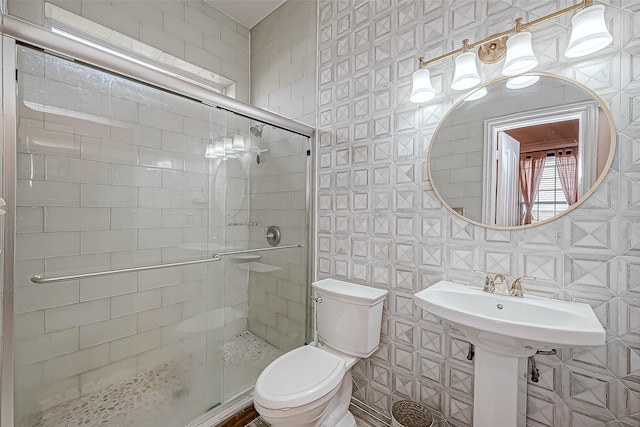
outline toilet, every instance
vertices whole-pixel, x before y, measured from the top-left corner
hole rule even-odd
[[[304,427],[356,427],[355,419],[348,410],[352,391],[351,367],[361,358],[367,358],[377,350],[379,346],[383,301],[388,291],[331,279],[325,279],[312,284],[312,288],[320,299],[316,304],[318,337],[322,345],[317,348],[312,344],[297,348],[281,356],[264,369],[257,381],[254,391],[254,406],[263,419],[273,426]]]

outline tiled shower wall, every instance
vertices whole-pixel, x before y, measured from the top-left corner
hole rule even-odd
[[[317,2],[313,0],[289,0],[251,29],[251,96],[252,104],[313,126],[316,120],[316,96]],[[266,127],[262,140],[257,141],[261,147],[269,150],[262,155],[264,162],[257,166],[254,161],[251,169],[252,219],[262,225],[252,228],[251,239],[252,248],[265,245],[263,226],[272,224],[280,226],[283,234],[283,244],[306,244],[306,216],[307,150],[310,146],[306,138]],[[260,261],[286,268],[269,274],[251,272],[249,279],[249,330],[281,349],[290,349],[303,344],[306,316],[307,248],[275,252],[264,252]]]
[[[203,0],[49,0],[52,4],[129,37],[154,47],[174,56],[235,81],[235,98],[249,103],[250,68],[250,35],[249,30]],[[9,14],[29,21],[41,26],[45,26],[45,0],[7,0]]]
[[[313,0],[287,0],[284,4],[251,29],[251,101],[252,105],[272,111],[312,126],[316,124],[316,84],[317,62],[316,58],[317,44],[317,2]]]
[[[223,124],[213,128],[224,131],[227,113],[95,70],[34,50],[19,46],[17,215],[15,294],[15,341],[17,419],[89,393],[169,361],[190,362],[201,372],[185,383],[196,394],[209,390],[214,395],[217,382],[204,383],[204,360],[219,361],[214,368],[221,369],[221,354],[205,359],[206,346],[222,345],[222,326],[209,333],[202,328],[190,328],[183,321],[224,305],[224,286],[213,277],[224,277],[224,263],[183,267],[34,286],[28,279],[33,275],[55,276],[195,259],[207,253],[206,247],[210,221],[213,229],[221,221],[209,216],[210,189],[216,182],[210,182],[209,163],[203,156],[210,134],[209,120]],[[194,399],[194,407],[207,404]]]
[[[516,16],[528,21],[575,3],[571,1],[506,1],[322,0],[319,11],[319,103],[318,276],[341,278],[390,290],[385,305],[380,351],[354,368],[354,396],[386,412],[397,399],[413,399],[424,403],[453,425],[472,426],[473,388],[473,363],[466,359],[468,346],[462,334],[443,325],[413,304],[413,293],[444,279],[479,285],[483,279],[472,270],[506,274],[511,278],[527,274],[538,278],[526,286],[527,293],[590,303],[607,331],[606,346],[563,350],[556,356],[536,356],[541,382],[528,384],[528,424],[534,426],[636,426],[640,421],[640,260],[637,253],[640,246],[640,201],[637,170],[640,163],[640,117],[637,98],[640,93],[640,4],[636,1],[605,2],[607,23],[615,39],[612,45],[590,57],[568,60],[562,54],[569,38],[570,15],[533,28],[533,46],[540,63],[537,69],[572,78],[594,90],[611,109],[619,136],[615,161],[604,182],[588,200],[571,213],[546,225],[520,231],[487,230],[456,219],[436,198],[427,177],[426,159],[430,138],[441,119],[460,94],[448,90],[454,72],[451,58],[430,67],[435,88],[442,93],[434,101],[420,106],[410,103],[411,74],[417,67],[417,56],[434,57],[458,47],[464,38],[476,40],[511,27]],[[501,64],[481,65],[481,74],[486,81],[500,76]]]

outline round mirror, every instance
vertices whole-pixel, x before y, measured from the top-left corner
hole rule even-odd
[[[568,79],[547,74],[532,74],[509,79],[501,78],[475,90],[453,105],[436,129],[429,149],[428,172],[434,191],[446,207],[456,214],[475,224],[487,227],[519,228],[537,225],[551,220],[575,208],[590,195],[604,178],[613,160],[615,148],[615,127],[610,113],[602,100],[588,88]]]

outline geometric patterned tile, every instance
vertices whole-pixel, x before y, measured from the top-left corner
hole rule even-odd
[[[391,291],[384,306],[383,335],[379,351],[354,376],[354,395],[387,414],[393,401],[406,398],[422,402],[436,411],[436,418],[455,426],[472,426],[473,403],[473,362],[466,360],[468,348],[464,335],[412,304],[412,294],[443,279],[482,284],[482,278],[472,270],[507,274],[510,280],[528,274],[537,280],[524,280],[525,293],[590,303],[607,331],[607,345],[600,348],[563,350],[556,356],[536,356],[541,381],[529,384],[527,426],[606,426],[627,427],[640,425],[640,187],[640,29],[639,2],[604,2],[608,25],[614,36],[613,44],[601,52],[579,59],[563,58],[571,15],[532,29],[534,48],[540,62],[537,69],[573,78],[589,86],[605,100],[615,116],[619,143],[613,167],[591,197],[562,219],[522,230],[494,230],[477,227],[451,214],[436,197],[427,174],[426,158],[433,133],[458,95],[448,90],[453,73],[453,60],[443,61],[432,68],[432,83],[441,94],[434,101],[417,107],[408,100],[418,55],[435,56],[458,47],[465,36],[475,40],[511,27],[513,16],[524,16],[526,21],[558,10],[560,3],[547,0],[524,2],[395,0],[321,2],[319,9],[319,108],[316,114],[319,127],[318,186],[318,272],[322,275],[343,275]],[[500,76],[500,64],[481,66],[484,81]]]

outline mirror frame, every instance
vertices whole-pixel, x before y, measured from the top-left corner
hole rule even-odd
[[[467,222],[477,226],[489,229],[502,230],[522,230],[538,226],[549,223],[558,219],[577,208],[594,193],[605,179],[610,169],[614,159],[617,142],[617,132],[612,114],[604,101],[594,91],[583,84],[566,77],[546,72],[536,72],[534,73],[527,73],[522,75],[536,75],[542,77],[552,77],[572,84],[580,88],[593,98],[604,113],[609,124],[610,130],[610,142],[609,153],[602,172],[588,191],[575,203],[567,209],[551,218],[532,224],[513,226],[499,226],[490,224],[486,224],[470,219],[462,215],[447,203],[436,187],[433,180],[431,168],[431,156],[432,152],[431,148],[435,141],[435,137],[445,121],[456,107],[464,102],[464,99],[470,94],[476,91],[498,82],[507,80],[511,77],[506,77],[502,76],[492,80],[465,93],[457,100],[451,106],[443,117],[432,135],[428,149],[427,162],[427,169],[429,181],[432,189],[435,194],[444,207],[455,216]]]

